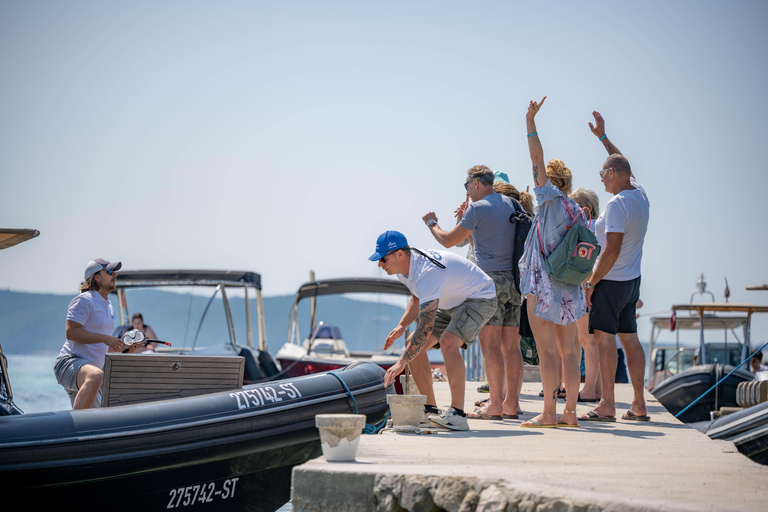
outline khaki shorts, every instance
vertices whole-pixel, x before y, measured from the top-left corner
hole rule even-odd
[[[494,314],[497,308],[497,299],[467,299],[461,304],[451,309],[438,309],[435,320],[432,333],[438,340],[435,348],[439,347],[439,340],[443,333],[447,331],[459,337],[463,342],[462,348],[467,348],[474,343],[481,329]]]
[[[497,310],[493,317],[487,323],[488,326],[520,327],[520,308],[522,300],[521,296],[515,286],[513,271],[509,271],[490,271],[485,273],[493,280],[496,290],[498,305]]]

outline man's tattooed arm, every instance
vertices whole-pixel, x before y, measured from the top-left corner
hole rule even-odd
[[[416,328],[401,358],[408,362],[412,361],[424,348],[427,344],[433,328],[437,310],[438,300],[434,300],[420,304],[418,323]]]
[[[618,148],[611,142],[609,138],[606,137],[602,142],[609,155],[616,154],[622,154]]]

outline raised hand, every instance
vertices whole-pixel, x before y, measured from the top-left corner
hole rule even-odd
[[[589,127],[593,134],[599,138],[603,137],[605,134],[605,124],[604,120],[599,112],[593,110],[593,116],[595,120],[595,125],[592,124],[592,122],[589,122]]]
[[[469,199],[469,195],[468,192],[465,201],[460,204],[454,212],[454,217],[459,219],[463,218],[463,214],[464,214],[468,206]]]
[[[534,120],[535,116],[542,106],[546,98],[545,95],[540,102],[530,101],[528,109],[526,116],[527,119]]]

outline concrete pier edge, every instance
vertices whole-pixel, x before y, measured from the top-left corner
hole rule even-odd
[[[470,432],[439,431],[432,435],[386,432],[362,437],[356,463],[328,463],[321,457],[293,469],[292,507],[295,512],[358,512],[517,511],[544,512],[756,510],[768,510],[768,467],[757,464],[738,452],[733,443],[713,440],[677,420],[649,394],[645,394],[652,422],[617,421],[613,423],[582,422],[580,429],[522,429],[518,425],[541,411],[540,382],[525,382],[520,402],[526,414],[518,420],[493,421],[470,420]],[[617,385],[617,418],[630,407],[632,394],[631,385]],[[477,383],[467,382],[466,410],[471,412],[473,401],[489,397],[476,392]],[[449,403],[447,383],[434,383],[439,406]],[[578,403],[578,414],[586,414],[594,404]],[[557,410],[561,413],[565,403],[560,399]]]

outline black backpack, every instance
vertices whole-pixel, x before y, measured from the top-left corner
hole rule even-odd
[[[513,250],[513,272],[516,289],[520,294],[520,282],[519,261],[523,254],[525,242],[532,225],[534,215],[524,211],[519,202],[513,199],[513,204],[515,208],[515,212],[509,218],[510,223],[516,224],[515,236]]]

